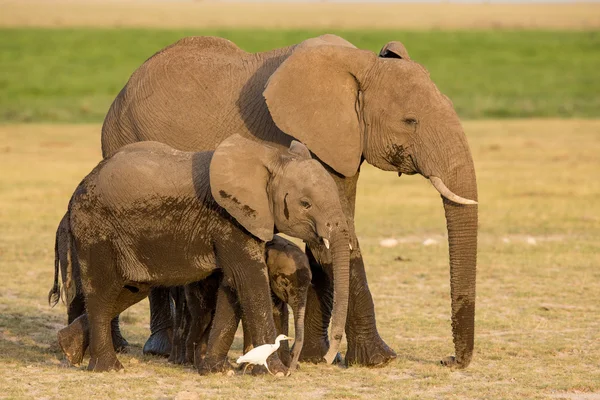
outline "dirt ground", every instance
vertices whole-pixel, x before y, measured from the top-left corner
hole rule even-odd
[[[167,364],[165,360],[141,355],[141,349],[148,334],[148,306],[146,300],[124,312],[121,329],[131,344],[131,353],[119,356],[126,372],[93,374],[83,371],[88,359],[79,367],[68,366],[56,344],[56,332],[66,324],[66,310],[62,303],[50,309],[46,296],[52,284],[55,229],[77,184],[100,159],[99,125],[0,125],[0,398],[139,398],[168,399],[231,398],[348,399],[366,398],[439,399],[571,399],[600,400],[600,317],[600,180],[595,178],[600,168],[600,120],[504,120],[463,122],[477,170],[479,197],[479,241],[475,353],[469,369],[456,371],[441,367],[437,361],[453,352],[451,333],[447,244],[444,215],[439,196],[426,180],[417,176],[401,176],[365,165],[361,170],[357,198],[356,227],[375,304],[378,329],[385,340],[398,354],[398,358],[381,369],[303,364],[290,378],[212,375],[203,378],[189,368]],[[241,353],[242,339],[239,332],[229,355],[233,359]]]
[[[299,28],[394,29],[564,29],[591,30],[600,28],[600,3],[546,4],[471,4],[441,3],[437,4],[375,3],[248,3],[197,1],[176,2],[142,0],[138,1],[58,0],[0,0],[0,27],[98,27],[233,28],[295,29]]]

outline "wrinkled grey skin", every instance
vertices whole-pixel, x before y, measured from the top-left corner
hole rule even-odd
[[[270,286],[273,296],[273,316],[277,333],[288,335],[288,305],[293,309],[295,330],[295,340],[291,353],[287,343],[281,345],[278,351],[280,360],[292,371],[296,369],[303,344],[306,298],[311,282],[312,275],[307,257],[301,249],[289,240],[275,235],[272,240],[266,243],[265,250]],[[218,327],[228,323],[218,320],[224,316],[219,314],[214,317],[215,312],[217,292],[221,276],[213,274],[205,280],[186,285],[183,300],[181,293],[182,288],[176,288],[173,298],[178,299],[175,315],[173,346],[169,360],[171,362],[199,366],[207,351],[209,332],[213,323],[213,317],[217,319],[215,323]],[[252,339],[249,329],[244,330],[244,354],[252,348]]]
[[[334,312],[332,332],[343,332],[347,308],[349,253],[347,228],[333,181],[319,163],[311,159],[307,148],[295,141],[288,151],[277,150],[234,135],[222,143],[215,152],[182,152],[157,142],[138,143],[126,147],[112,157],[101,162],[79,185],[70,201],[68,211],[70,239],[67,248],[68,261],[76,259],[79,265],[81,286],[85,295],[86,313],[59,332],[59,343],[70,361],[76,363],[79,349],[85,348],[89,337],[90,362],[88,370],[104,371],[122,368],[113,348],[110,326],[113,317],[145,297],[156,286],[177,286],[205,279],[219,268],[231,290],[236,292],[255,346],[274,341],[276,333],[271,311],[272,306],[264,250],[265,242],[272,239],[274,229],[317,245],[326,239],[330,241],[336,281],[334,294],[343,306],[337,318]],[[210,336],[206,359],[213,370],[226,364],[227,352],[211,344]],[[286,369],[276,357],[269,361],[273,371],[285,373]],[[250,174],[244,179],[238,179],[241,173]],[[72,275],[72,262],[66,269]],[[224,298],[218,301],[233,303]]]
[[[183,150],[211,150],[234,131],[248,138],[287,147],[293,138],[302,141],[326,167],[335,181],[352,236],[350,298],[346,330],[348,342],[347,364],[382,365],[397,356],[383,341],[377,332],[373,302],[368,286],[361,251],[354,232],[354,219],[356,188],[361,163],[365,161],[383,170],[404,174],[419,174],[431,181],[442,196],[448,232],[452,310],[451,317],[456,356],[444,360],[444,364],[463,368],[469,365],[473,354],[477,241],[477,186],[474,166],[465,134],[450,100],[440,92],[423,67],[409,58],[405,47],[400,42],[391,42],[383,46],[380,54],[358,49],[340,37],[325,34],[293,46],[255,54],[244,51],[228,40],[211,37],[191,37],[183,39],[157,53],[135,71],[110,108],[102,128],[102,152],[108,157],[125,144],[143,140],[157,140]],[[331,273],[329,256],[320,248],[308,244],[307,255],[311,261],[314,283],[308,295],[305,342],[301,359],[321,361],[328,348],[327,328],[332,306],[331,285],[327,283]],[[151,346],[159,344],[152,335]],[[151,311],[160,310],[157,302]]]

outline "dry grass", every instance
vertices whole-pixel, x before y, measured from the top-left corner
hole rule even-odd
[[[600,4],[588,3],[562,4],[432,4],[348,3],[244,3],[207,1],[197,2],[146,1],[20,0],[0,0],[0,27],[125,27],[204,28],[237,28],[296,29],[300,28],[379,29],[568,29],[585,30],[598,29],[600,25]]]
[[[148,333],[148,314],[146,301],[125,312],[123,331],[132,344],[131,354],[119,356],[127,370],[123,373],[92,374],[65,365],[55,343],[56,333],[67,319],[63,304],[50,310],[45,299],[52,282],[54,230],[77,183],[99,159],[99,125],[26,125],[0,126],[0,386],[0,398],[166,398],[191,399],[203,397],[226,398],[500,398],[508,399],[539,398],[600,399],[600,314],[600,180],[596,179],[600,168],[600,121],[564,120],[533,121],[482,121],[465,123],[477,167],[480,192],[480,239],[476,349],[472,365],[465,371],[451,371],[435,363],[453,351],[450,331],[447,250],[443,213],[438,194],[420,177],[400,177],[365,166],[361,176],[357,206],[357,224],[382,337],[398,352],[399,358],[384,368],[376,369],[305,365],[290,378],[201,376],[186,368],[171,366],[163,360],[141,356],[141,347]],[[394,248],[380,247],[380,239],[393,237],[402,242]],[[239,335],[230,355],[239,355],[241,344]],[[426,238],[439,242],[425,247],[422,243]]]

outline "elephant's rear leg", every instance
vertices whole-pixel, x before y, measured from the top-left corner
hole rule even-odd
[[[116,316],[111,322],[112,339],[114,348],[117,353],[127,353],[129,344],[125,338],[121,335],[119,324],[119,316]],[[86,312],[85,307],[85,299],[83,293],[78,293],[76,295],[68,306],[68,324],[70,324]],[[87,350],[88,342],[86,338],[85,343],[79,340],[79,342],[83,347],[76,349],[73,342],[69,347],[72,354],[81,354],[81,358],[82,358]],[[62,342],[66,344],[65,337]],[[81,359],[76,363],[76,364],[80,363]],[[75,359],[80,357],[75,357]]]
[[[89,344],[89,323],[87,314],[83,314],[76,318],[66,327],[60,330],[57,335],[58,343],[70,364],[75,365],[79,365],[82,361]]]
[[[119,370],[123,368],[116,356],[112,341],[111,328],[111,320],[116,316],[132,305],[138,302],[147,296],[149,292],[149,288],[131,284],[123,286],[107,288],[102,291],[102,297],[96,294],[87,296],[87,306],[90,330],[90,361],[87,370],[99,372],[113,370]]]

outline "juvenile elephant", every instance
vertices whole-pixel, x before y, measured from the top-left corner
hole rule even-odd
[[[346,330],[348,342],[347,364],[380,365],[397,356],[380,338],[376,327],[373,301],[368,286],[361,252],[354,229],[356,187],[361,163],[365,161],[383,170],[404,174],[420,174],[429,180],[442,196],[449,242],[452,331],[456,355],[443,360],[446,365],[461,367],[469,365],[473,354],[478,211],[475,169],[465,134],[451,101],[439,91],[424,67],[410,59],[404,46],[398,42],[387,43],[378,54],[357,48],[340,37],[326,34],[292,46],[255,54],[244,51],[228,40],[214,37],[187,37],[158,52],[136,70],[114,101],[104,121],[101,140],[103,156],[108,157],[126,144],[144,140],[157,140],[182,150],[212,150],[233,132],[256,141],[265,141],[286,148],[293,138],[302,141],[327,169],[335,181],[351,234],[350,295]],[[331,267],[322,247],[308,244],[307,252],[313,273],[313,285],[308,294],[305,342],[301,359],[319,361],[328,350],[327,328],[332,306],[330,279]],[[150,352],[158,352],[169,339],[161,321],[171,321],[170,309],[159,290],[150,295],[152,321],[151,336],[145,347]],[[207,127],[206,134],[198,131],[197,126]]]
[[[265,241],[272,240],[274,229],[318,246],[329,247],[334,271],[334,302],[331,348],[336,351],[342,336],[347,310],[349,276],[349,236],[334,182],[321,164],[311,158],[308,149],[299,142],[293,142],[287,152],[234,135],[226,140],[213,152],[183,152],[157,142],[143,142],[128,146],[102,162],[79,184],[70,201],[68,210],[71,238],[69,253],[78,260],[87,312],[58,333],[59,343],[67,355],[73,354],[70,348],[80,349],[89,336],[90,360],[88,370],[101,371],[123,368],[114,351],[110,331],[110,322],[113,317],[145,297],[153,287],[182,285],[204,279],[219,268],[224,279],[237,294],[254,346],[273,342],[276,334],[271,311],[272,305],[264,252]],[[223,341],[212,329],[205,361],[211,366],[226,365],[228,347],[210,345]],[[217,312],[234,310],[236,302],[226,296],[217,296]],[[272,371],[285,373],[286,369],[275,356],[269,365]]]
[[[291,354],[289,349],[288,342],[282,343],[278,352],[282,362],[292,370],[296,368],[304,340],[304,320],[307,294],[312,278],[308,259],[302,250],[292,242],[276,234],[265,246],[265,257],[274,304],[273,313],[277,334],[288,334],[288,322],[289,318],[288,305],[292,308],[294,319],[295,340]],[[172,350],[169,361],[179,363],[192,363],[198,368],[207,350],[209,333],[215,312],[218,286],[221,278],[220,274],[214,274],[205,280],[185,285],[185,299],[182,299],[180,288],[175,293],[177,308]],[[244,330],[244,353],[252,349],[252,340],[249,328]],[[218,321],[220,315],[216,315],[216,326],[222,326],[223,322]]]

